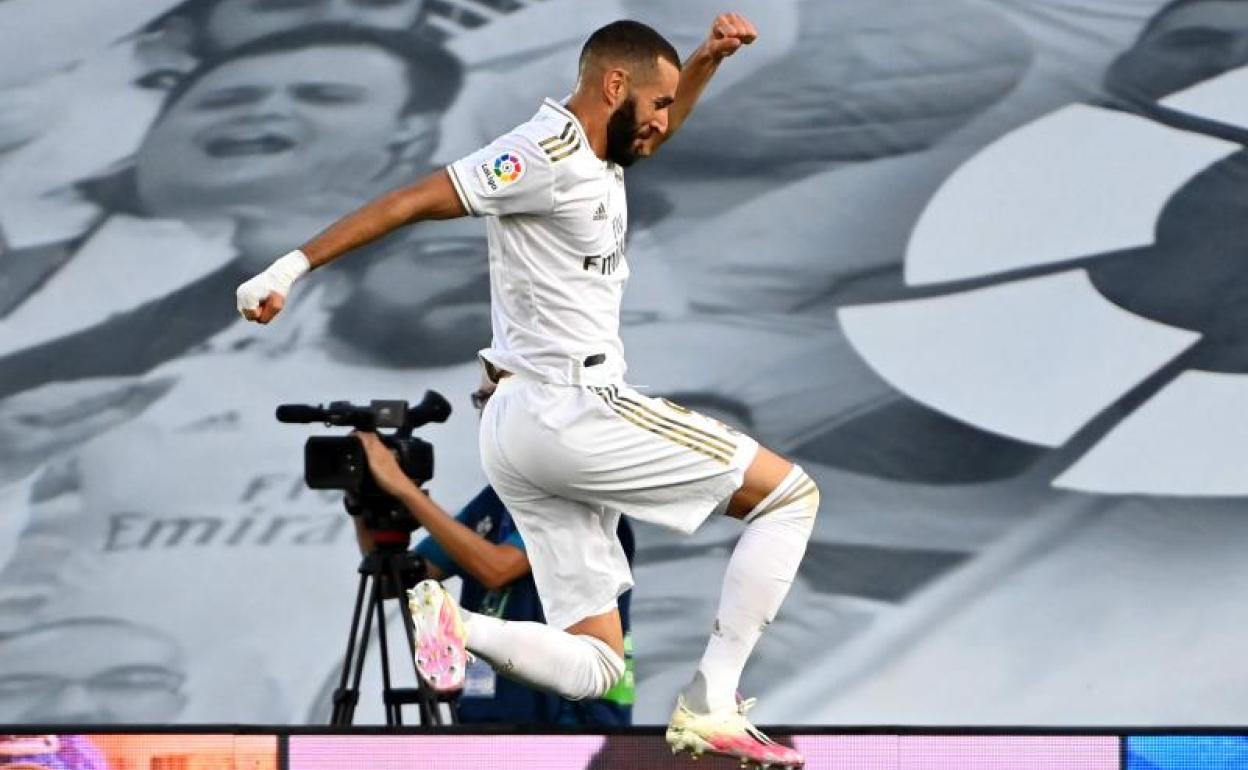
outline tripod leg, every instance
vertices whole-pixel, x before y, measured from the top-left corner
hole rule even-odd
[[[359,678],[357,674],[353,687],[348,688],[347,683],[356,651],[361,615],[369,577],[366,573],[361,573],[357,594],[353,610],[351,626],[341,675],[338,686],[333,695],[333,707],[330,724],[337,726],[351,726],[359,695]],[[361,645],[360,652],[361,662],[366,648],[367,627],[364,632],[365,644]]]
[[[358,701],[361,680],[368,647],[368,642],[371,632],[373,614],[371,610],[363,612],[363,629],[359,641],[358,653],[354,662],[351,684],[349,690],[355,700]],[[374,606],[380,602],[380,585],[376,575],[370,575],[372,582],[370,593],[370,606]],[[351,707],[350,715],[353,720],[355,706],[353,702]]]
[[[386,716],[386,722],[388,726],[402,725],[402,711],[401,704],[393,701],[391,694],[393,690],[390,670],[388,640],[384,607],[384,601],[378,592],[378,600],[373,608],[377,616],[379,647],[380,653]],[[379,575],[377,579],[380,583],[388,579],[386,575]]]

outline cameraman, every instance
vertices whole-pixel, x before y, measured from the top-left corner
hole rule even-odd
[[[523,542],[508,511],[491,487],[487,486],[454,517],[446,512],[404,474],[395,458],[374,433],[355,433],[364,446],[373,478],[384,491],[400,500],[429,535],[413,549],[428,577],[441,580],[458,574],[463,582],[460,604],[466,609],[506,620],[545,622]],[[626,676],[600,700],[571,701],[499,677],[485,661],[477,659],[470,663],[458,708],[458,716],[461,723],[557,724],[591,726],[631,725],[634,684],[629,608],[631,591],[620,596],[619,604],[625,637]],[[626,519],[621,516],[618,534],[630,564],[634,553],[633,536]],[[362,553],[373,550],[373,537],[358,515],[353,519]],[[492,393],[495,384],[487,382],[472,395],[473,405],[480,411]]]

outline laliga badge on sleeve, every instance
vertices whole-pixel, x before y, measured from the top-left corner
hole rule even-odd
[[[494,158],[492,162],[484,162],[476,167],[476,175],[479,181],[481,194],[488,196],[498,192],[502,189],[520,180],[524,173],[527,164],[522,161],[517,151],[506,151]]]
[[[466,672],[462,693],[463,697],[474,698],[494,698],[496,691],[496,680],[497,676],[493,668],[486,662],[478,658],[469,663]]]

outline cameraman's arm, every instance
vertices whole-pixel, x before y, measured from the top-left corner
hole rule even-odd
[[[396,495],[405,506],[427,531],[430,537],[460,572],[466,573],[489,590],[500,588],[527,574],[530,568],[525,552],[511,544],[496,544],[481,536],[472,528],[447,513],[414,484],[409,481],[410,491]],[[426,557],[425,563],[433,565],[436,560]]]
[[[435,503],[410,479],[404,474],[393,454],[374,433],[358,432],[354,434],[360,441],[365,450],[373,478],[382,489],[399,500],[457,566],[488,589],[494,589],[504,586],[529,572],[529,564],[523,551],[512,545],[492,543],[452,516]]]
[[[374,550],[375,546],[375,542],[371,531],[365,527],[361,517],[357,515],[350,515],[354,527],[357,543],[361,556],[366,556]]]

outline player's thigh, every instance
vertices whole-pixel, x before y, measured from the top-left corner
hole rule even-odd
[[[511,514],[523,541],[547,623],[555,628],[567,628],[588,618],[609,613],[616,608],[616,599],[633,585],[630,567],[616,532],[619,514],[595,505],[545,494],[533,488],[517,490],[512,484],[494,487]],[[611,635],[607,634],[603,640],[612,645]]]
[[[580,428],[587,434],[580,439],[586,446],[588,459],[573,483],[572,494],[604,503],[638,519],[687,533],[695,530],[713,511],[721,510],[747,482],[748,472],[758,455],[759,445],[752,438],[719,421],[663,398],[652,398],[625,386],[590,389],[598,400],[597,414],[587,416]]]

